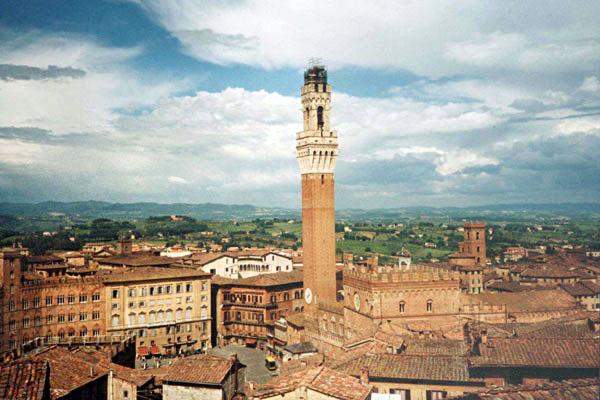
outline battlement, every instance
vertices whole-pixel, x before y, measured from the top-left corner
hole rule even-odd
[[[506,309],[505,305],[495,305],[487,303],[483,303],[476,304],[469,304],[463,305],[461,311],[465,313],[473,314],[498,313],[505,313]]]
[[[464,228],[479,228],[483,229],[486,227],[486,223],[483,221],[469,221],[464,223]]]
[[[373,270],[369,270],[365,267],[353,268],[345,268],[343,272],[345,280],[346,277],[373,283],[413,282],[434,281],[459,281],[459,272],[428,266],[413,266],[408,268],[393,269],[388,272],[380,272]]]
[[[343,312],[344,306],[342,302],[335,302],[324,300],[318,302],[318,309],[321,311],[325,311],[337,314],[343,315]]]

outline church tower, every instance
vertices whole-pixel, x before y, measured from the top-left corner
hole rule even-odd
[[[327,72],[323,65],[312,65],[304,72],[304,85],[301,90],[301,98],[303,117],[303,131],[296,134],[296,146],[302,181],[302,230],[305,309],[308,318],[316,316],[317,301],[336,301],[334,189],[334,172],[338,151],[337,131],[330,131],[331,88],[327,83]]]

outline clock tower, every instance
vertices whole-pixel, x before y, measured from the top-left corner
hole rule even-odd
[[[303,118],[303,131],[296,134],[296,146],[301,175],[302,189],[302,230],[305,309],[308,318],[316,316],[317,302],[322,301],[336,302],[335,235],[334,198],[334,173],[338,150],[338,142],[337,131],[330,130],[331,89],[327,82],[327,72],[324,66],[312,64],[304,73],[304,85],[301,90],[301,99]]]

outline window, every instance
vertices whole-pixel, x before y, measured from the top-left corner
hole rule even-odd
[[[24,320],[23,318],[23,326],[24,328],[28,328],[30,324],[30,322],[29,318],[25,318]]]
[[[118,299],[120,296],[120,290],[118,289],[113,289],[112,292],[112,299]]]
[[[432,312],[432,300],[428,300],[427,303],[427,312]]]
[[[86,321],[87,319],[87,313],[80,313],[80,321]]]
[[[68,322],[73,322],[75,319],[75,314],[71,313],[69,314],[68,315]]]
[[[389,391],[391,395],[392,394],[398,395],[400,396],[399,400],[410,400],[410,390],[408,389],[392,388],[391,387]]]
[[[156,293],[160,295],[161,294],[163,293],[163,287],[161,286],[159,286],[156,288],[156,290],[157,288]]]
[[[155,314],[154,312],[150,312],[149,315],[149,323],[152,324],[155,322]]]
[[[159,311],[157,315],[157,318],[158,322],[163,322],[164,320],[164,313],[161,311]]]
[[[119,304],[118,303],[114,303],[113,305],[112,303],[112,309],[115,310],[120,308]]]
[[[14,284],[11,284],[10,287],[10,292],[9,290],[10,295],[14,295],[15,290],[14,289]]]
[[[444,391],[428,390],[426,392],[426,399],[429,400],[438,400],[445,399],[447,396],[447,392]]]
[[[58,314],[58,323],[64,323],[65,321],[65,316],[64,314],[60,314],[59,316]]]
[[[128,289],[128,297],[135,297],[136,295],[136,289],[134,288],[130,288],[132,289]]]
[[[128,305],[129,308],[134,308],[136,307],[136,303],[134,302],[129,302]]]
[[[479,240],[480,234],[479,232],[476,232],[476,240]]]
[[[22,302],[22,306],[23,310],[25,310],[29,308],[29,304],[28,300],[23,300]]]
[[[73,294],[69,294],[68,297],[68,302],[69,304],[73,304],[75,301],[75,295]]]
[[[114,315],[113,317],[112,315],[112,326],[114,327],[118,327],[119,325],[119,317],[118,315]]]
[[[206,295],[202,295],[201,297],[201,301],[203,302],[207,301],[207,297]]]
[[[53,315],[47,315],[46,318],[46,324],[52,324],[53,322]]]
[[[128,399],[128,392],[129,391],[125,390],[123,392],[123,397],[124,399]]]
[[[176,293],[181,293],[182,291],[182,286],[181,284],[177,284],[176,287]]]
[[[192,310],[191,308],[187,308],[186,311],[186,319],[191,319],[192,317]],[[203,307],[204,312],[206,312],[206,309]],[[205,317],[204,315],[203,319]]]
[[[34,301],[34,308],[39,308],[41,304],[41,302],[40,298],[35,298]]]
[[[405,302],[403,301],[402,300],[399,304],[399,311],[400,313],[404,313],[405,311]]]
[[[193,297],[189,296],[187,297],[186,298],[186,303],[190,303],[192,302],[192,298]]]
[[[93,332],[93,336],[100,336],[100,329],[94,329]]]
[[[10,279],[14,279],[14,271],[10,271]]]
[[[82,337],[87,337],[87,330],[84,326],[80,331],[79,336]]]
[[[206,281],[203,281],[201,284],[201,289],[202,291],[206,291],[207,290],[207,286],[208,286]]]
[[[192,284],[190,283],[186,283],[185,288],[186,286],[186,292],[191,292],[192,290]]]
[[[166,321],[171,321],[172,319],[172,312],[171,310],[167,310],[166,313]]]
[[[92,315],[93,315],[93,320],[97,320],[100,319],[100,312],[95,311]]]
[[[79,298],[79,302],[82,303],[87,303],[87,299],[88,299],[87,295],[81,294],[80,294]]]
[[[94,293],[92,296],[92,301],[95,302],[101,301],[100,300],[100,293]]]
[[[172,292],[172,287],[171,285],[167,285],[166,287],[165,285],[165,293],[167,294],[171,294]]]
[[[176,312],[176,319],[177,321],[181,320],[182,316],[182,311],[181,309],[177,309]]]
[[[130,314],[129,317],[129,325],[135,325],[135,314]]]
[[[51,297],[46,297],[45,303],[46,301],[46,306],[51,306],[53,302],[53,298]]]
[[[16,322],[14,320],[10,320],[12,321],[9,321],[9,329],[10,331],[14,331],[16,328]]]
[[[9,311],[14,311],[16,307],[15,308],[15,303],[14,301],[10,301],[9,304]]]
[[[141,289],[140,287],[140,296],[146,296],[147,294],[147,289],[146,287],[142,287]]]

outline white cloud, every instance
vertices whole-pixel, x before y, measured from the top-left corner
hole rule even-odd
[[[498,5],[490,2],[437,0],[425,3],[414,1],[399,2],[388,0],[365,2],[355,0],[325,2],[313,0],[300,3],[292,1],[250,1],[201,3],[191,0],[136,0],[154,19],[182,43],[185,52],[199,59],[221,64],[237,63],[271,68],[285,66],[302,67],[309,56],[322,56],[331,67],[354,65],[370,68],[404,68],[421,75],[438,76],[469,72],[476,68],[507,68],[511,70],[534,71],[594,70],[600,56],[598,38],[600,9],[587,4],[571,5],[565,9],[563,1],[551,0],[546,2],[543,10],[527,2],[512,6]]]
[[[493,165],[497,165],[499,164],[498,160],[486,157],[468,150],[460,150],[454,151],[446,152],[435,161],[436,166],[436,171],[442,175],[450,175],[463,170],[466,168],[471,167]]]
[[[588,91],[595,92],[600,91],[600,83],[599,79],[595,76],[590,76],[586,77],[582,84],[579,88],[579,90],[584,91]]]
[[[168,179],[169,182],[177,184],[189,184],[189,182],[183,178],[182,177],[174,176],[170,176]]]

